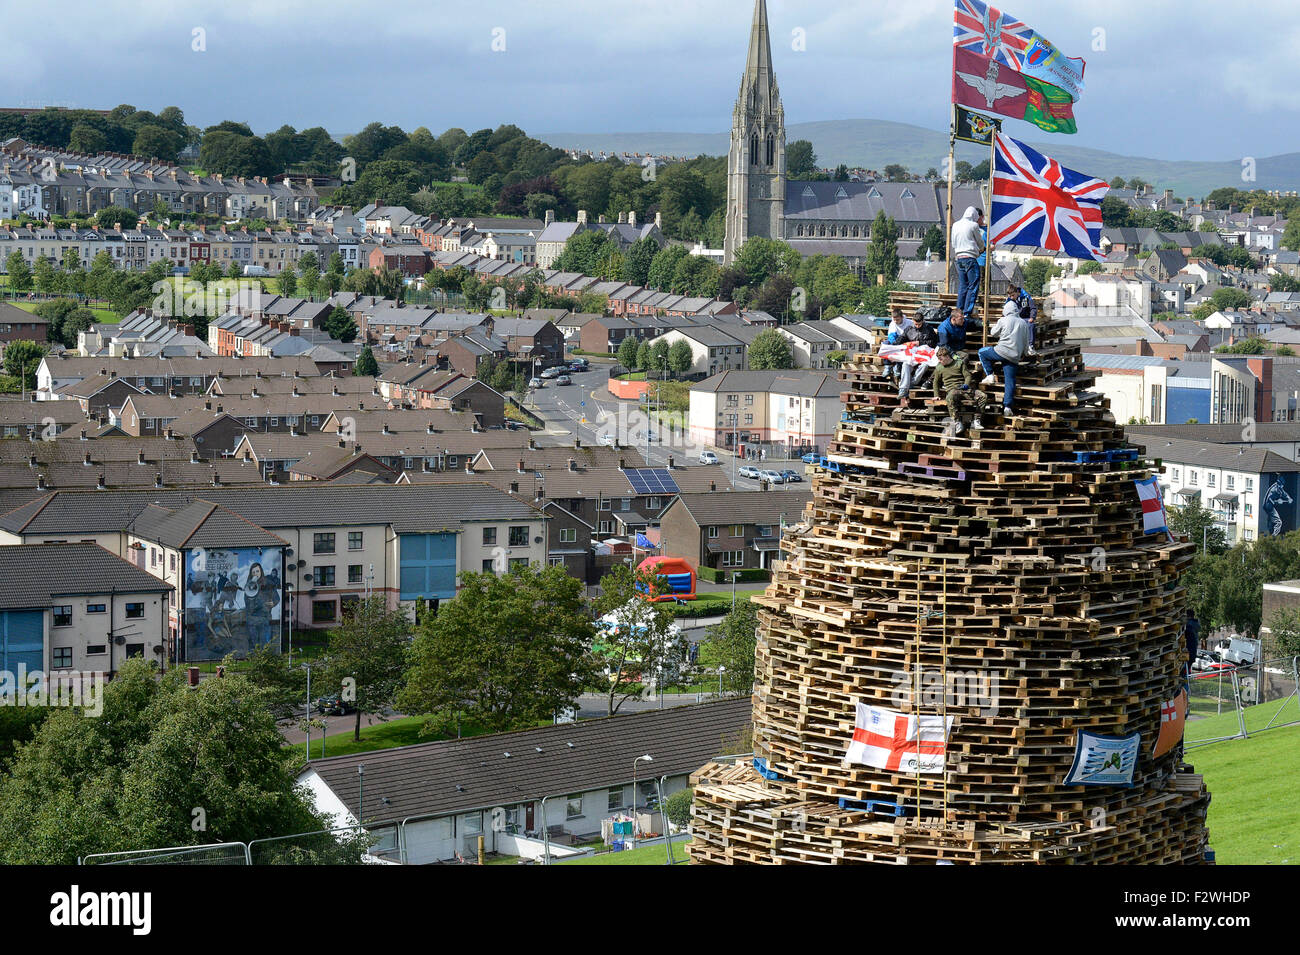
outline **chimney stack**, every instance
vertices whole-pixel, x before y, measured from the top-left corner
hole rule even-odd
[[[579,225],[586,225],[588,221],[588,215],[586,210],[579,210],[577,213],[577,218],[576,220]]]

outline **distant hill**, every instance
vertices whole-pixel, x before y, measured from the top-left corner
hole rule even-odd
[[[1202,197],[1219,186],[1288,190],[1300,190],[1300,152],[1270,157],[1257,157],[1255,182],[1243,182],[1241,159],[1217,162],[1172,160],[1125,156],[1101,150],[1070,145],[1070,137],[1061,136],[1046,141],[1025,137],[1029,144],[1042,149],[1071,168],[1107,179],[1140,177],[1159,189],[1172,188],[1178,197]],[[812,142],[820,165],[828,167],[844,164],[880,170],[889,163],[899,163],[916,173],[940,167],[947,152],[947,133],[904,123],[866,119],[793,124],[787,128],[788,140],[806,139]],[[556,147],[685,156],[726,154],[729,134],[658,132],[600,134],[582,133],[539,133],[536,137]],[[976,147],[962,147],[959,157],[979,161],[971,156]]]

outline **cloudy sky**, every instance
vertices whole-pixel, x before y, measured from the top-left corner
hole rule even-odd
[[[0,38],[0,105],[61,105],[108,108],[124,102],[155,110],[179,104],[191,123],[204,126],[226,119],[246,121],[257,131],[319,125],[342,135],[376,119],[408,129],[478,128],[512,122],[531,132],[671,131],[720,132],[727,129],[744,58],[753,0],[501,0],[487,4],[435,0],[273,0],[177,3],[173,0],[53,0],[44,4],[9,4]],[[1300,150],[1300,97],[1294,94],[1300,35],[1294,0],[1254,0],[1242,17],[1217,0],[1016,0],[1008,9],[1072,55],[1087,59],[1087,92],[1075,110],[1081,131],[1073,144],[1166,159],[1232,159]],[[789,123],[855,118],[894,120],[940,129],[948,125],[951,1],[943,0],[769,0],[775,63]]]

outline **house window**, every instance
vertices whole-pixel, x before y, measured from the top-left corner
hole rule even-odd
[[[1213,488],[1216,486],[1216,482],[1217,476],[1212,472],[1207,473],[1206,483],[1208,488]]]
[[[1180,469],[1174,467],[1172,474],[1173,482],[1178,483],[1181,479],[1181,474]]]
[[[743,417],[744,418],[743,423],[747,425],[753,425],[754,421],[753,418],[753,414],[746,413]]]
[[[744,397],[744,401],[745,405],[752,405],[754,402],[754,394],[746,394]]]
[[[1198,472],[1194,470],[1189,472],[1190,476],[1189,480],[1190,486],[1198,486]]]
[[[730,526],[730,537],[744,537],[744,525],[737,524]]]
[[[607,808],[610,811],[621,809],[623,805],[624,795],[624,789],[622,787],[608,789]]]
[[[357,531],[352,532],[348,532],[348,550],[359,550],[363,548],[363,532]]]
[[[599,525],[599,534],[607,534],[611,533],[611,521],[601,521]]]
[[[709,526],[707,535],[709,539],[716,539],[719,535],[719,530],[717,526]]]
[[[608,511],[612,510],[612,499],[601,499],[598,505],[598,509],[604,511]]]
[[[313,581],[314,585],[318,587],[327,587],[334,586],[336,581],[336,568],[332,565],[327,566],[318,566],[314,568]]]
[[[1245,489],[1247,493],[1253,492],[1254,488],[1254,479],[1249,477],[1245,478]]]
[[[348,584],[363,583],[363,565],[357,564],[355,565],[348,565]]]
[[[744,551],[731,551],[729,552],[724,552],[722,556],[722,565],[725,567],[738,567],[743,566],[744,560]]]
[[[561,528],[559,537],[560,543],[576,543],[577,539],[577,528]]]
[[[144,602],[129,602],[125,604],[125,617],[128,619],[139,619],[144,617]]]
[[[570,819],[581,818],[583,815],[582,798],[581,794],[574,794],[568,796],[566,800],[566,819]]]
[[[495,573],[495,563],[493,558],[482,559],[482,572],[487,573]]]
[[[517,570],[527,569],[529,562],[527,558],[509,558],[508,565],[509,571],[513,573]]]
[[[315,533],[313,536],[313,553],[318,554],[331,554],[335,553],[335,539],[336,535],[333,533]]]
[[[509,529],[509,547],[527,546],[528,542],[529,527],[525,526],[511,526]]]
[[[1235,490],[1235,476],[1230,474],[1225,476],[1226,488],[1229,492]]]
[[[314,623],[326,622],[335,620],[337,612],[337,602],[333,600],[312,601],[312,618]]]
[[[497,527],[484,527],[482,530],[482,543],[485,547],[497,544]]]
[[[72,608],[69,604],[68,606],[55,606],[52,608],[53,612],[53,627],[66,627],[72,625]]]
[[[72,647],[54,647],[52,650],[51,663],[53,668],[58,669],[70,668],[72,665]]]
[[[102,603],[94,603],[90,604],[87,604],[86,609],[87,614],[102,614],[106,612],[106,605]]]
[[[86,646],[86,655],[104,655],[107,651],[107,644],[90,644]]]

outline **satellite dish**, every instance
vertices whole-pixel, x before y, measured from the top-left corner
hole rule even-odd
[[[112,638],[114,644],[121,645],[125,643],[125,637],[121,635],[117,635]]]

